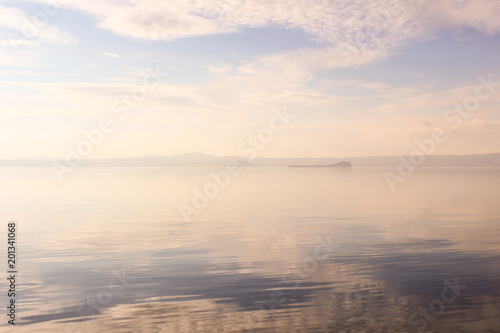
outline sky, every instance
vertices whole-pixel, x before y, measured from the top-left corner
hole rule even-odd
[[[446,132],[446,141],[436,144],[435,154],[471,154],[499,152],[500,132],[500,1],[494,0],[212,0],[88,0],[0,1],[0,143],[0,159],[37,157],[62,158],[84,146],[83,141],[92,142],[84,158],[130,157],[148,155],[168,155],[194,152],[236,156],[242,143],[266,130],[277,112],[286,112],[294,116],[284,129],[274,133],[271,140],[260,142],[259,157],[335,157],[408,155],[438,129]],[[112,129],[105,132],[100,127],[103,121],[110,121]],[[461,114],[456,111],[465,103],[469,103]]]

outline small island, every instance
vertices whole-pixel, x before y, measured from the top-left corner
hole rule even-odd
[[[352,166],[351,162],[342,161],[337,163],[326,165],[290,165],[287,167],[305,167],[324,168],[328,168],[332,167],[337,168],[351,168]]]

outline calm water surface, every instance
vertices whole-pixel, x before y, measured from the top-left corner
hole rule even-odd
[[[0,326],[2,332],[370,332],[500,332],[500,169],[420,169],[393,193],[385,182],[383,169],[356,169],[351,170],[266,168],[246,169],[188,223],[180,215],[179,204],[192,204],[195,188],[202,189],[211,179],[207,168],[82,168],[67,176],[61,185],[50,169],[38,168],[13,169],[3,168],[0,172],[0,220],[6,230],[0,230],[0,244],[5,244],[7,221],[18,220],[18,326],[8,327],[4,309]],[[2,309],[6,303],[6,278],[0,281]],[[0,276],[6,275],[5,262],[1,267]]]

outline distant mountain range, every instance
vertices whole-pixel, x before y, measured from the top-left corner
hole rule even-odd
[[[92,159],[83,160],[80,166],[87,167],[221,167],[234,160],[238,161],[241,166],[258,167],[286,167],[290,165],[327,165],[346,161],[351,162],[353,167],[398,167],[401,163],[401,159],[408,160],[408,157],[391,156],[339,158],[257,158],[250,160],[235,156],[214,156],[201,153],[189,153],[167,156],[159,156],[153,155],[130,158]],[[500,152],[490,154],[464,155],[439,155],[427,156],[422,166],[429,167],[500,167]],[[66,160],[55,160],[47,158],[38,157],[32,159],[0,160],[0,167],[51,167],[56,161],[66,166]]]

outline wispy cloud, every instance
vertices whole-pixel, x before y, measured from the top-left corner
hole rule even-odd
[[[17,8],[0,5],[0,28],[3,28],[0,34],[0,65],[15,66],[33,66],[35,62],[36,54],[31,50],[45,43],[54,44],[64,44],[76,42],[73,36],[70,34],[59,29],[51,24],[47,21],[42,21],[38,18],[29,16],[23,11]]]
[[[12,43],[19,43],[29,45],[38,45],[37,42],[50,43],[70,43],[76,40],[68,33],[60,30],[48,22],[42,21],[38,18],[28,16],[25,12],[19,9],[0,5],[0,17],[3,17],[0,21],[0,27],[8,28],[8,31],[2,32],[0,35],[1,44]]]
[[[105,52],[102,52],[101,54],[107,57],[114,58],[122,58],[122,56],[118,54]]]
[[[289,63],[310,59],[309,63],[310,67],[330,68],[356,66],[374,61],[386,57],[400,46],[415,38],[424,39],[432,38],[434,32],[438,29],[474,28],[481,32],[490,34],[500,31],[500,21],[496,19],[500,13],[500,2],[487,0],[356,0],[347,2],[338,0],[297,0],[292,2],[249,0],[200,0],[185,2],[170,0],[136,0],[132,2],[117,0],[100,1],[90,0],[85,2],[69,1],[68,7],[89,13],[97,19],[99,27],[109,30],[119,35],[143,40],[170,40],[188,37],[238,32],[244,28],[273,26],[285,29],[298,29],[325,46],[313,49],[299,50],[267,59],[265,61],[281,63],[287,57]]]
[[[207,66],[204,68],[208,69],[209,72],[217,74],[227,73],[233,69],[233,66],[228,64],[229,65],[217,66]]]

